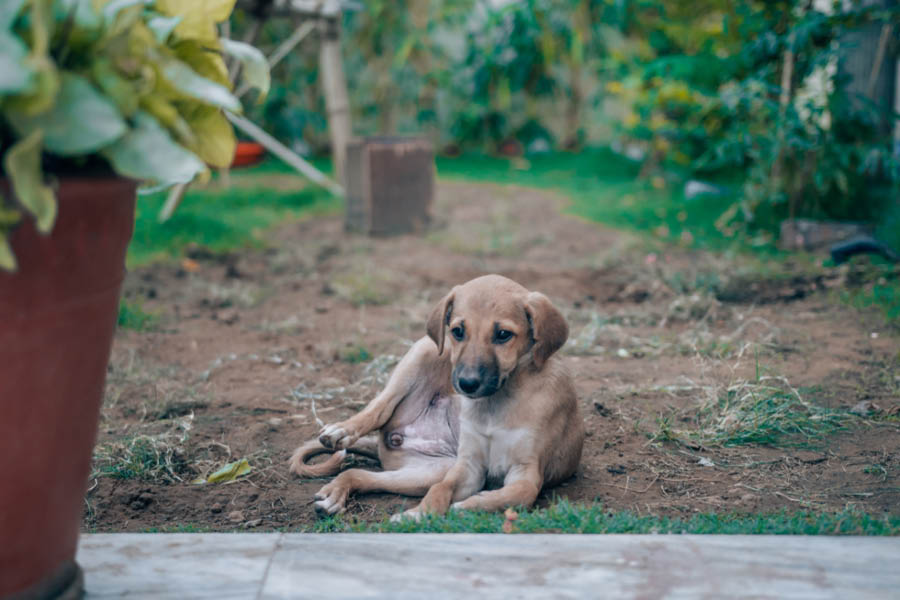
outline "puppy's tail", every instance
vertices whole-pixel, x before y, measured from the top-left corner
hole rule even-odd
[[[337,474],[341,469],[343,460],[348,452],[363,455],[378,460],[378,454],[377,439],[373,436],[367,436],[358,440],[354,445],[347,449],[336,451],[326,447],[317,439],[306,442],[295,450],[289,462],[291,472],[303,477],[324,477]],[[331,455],[323,461],[315,464],[310,464],[309,460],[323,454]]]

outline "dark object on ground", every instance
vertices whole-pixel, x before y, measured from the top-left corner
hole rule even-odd
[[[841,264],[856,254],[879,254],[889,261],[896,262],[900,261],[900,256],[890,248],[881,242],[870,236],[858,236],[846,241],[831,246],[830,251],[832,259],[835,264]]]
[[[387,235],[422,231],[430,221],[430,212],[433,201],[435,173],[432,145],[426,140],[415,138],[393,137],[374,137],[354,140],[347,146],[346,187],[346,229],[376,235]]]
[[[871,225],[859,223],[818,221],[807,219],[787,219],[781,223],[778,246],[784,250],[796,250],[811,251],[823,249],[837,243],[859,236],[872,236],[873,230]]]

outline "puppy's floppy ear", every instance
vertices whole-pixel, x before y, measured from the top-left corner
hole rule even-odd
[[[568,326],[562,314],[550,301],[546,296],[538,292],[530,292],[526,298],[525,309],[531,328],[531,334],[534,344],[532,348],[534,364],[539,370],[551,355],[561,348],[568,338]]]
[[[444,346],[445,330],[449,323],[452,312],[455,295],[457,287],[454,287],[433,309],[427,321],[426,330],[429,337],[434,341],[437,346],[439,351],[439,355],[442,354]]]

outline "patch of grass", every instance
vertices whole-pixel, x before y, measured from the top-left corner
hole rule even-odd
[[[329,283],[338,296],[357,306],[368,305],[381,305],[386,304],[391,300],[394,287],[391,283],[390,277],[383,272],[377,272],[367,268],[355,268],[338,275]]]
[[[344,349],[340,353],[340,357],[342,361],[352,364],[357,364],[370,361],[372,357],[371,353],[363,346],[359,345],[355,345]]]
[[[140,331],[146,331],[152,329],[156,324],[158,320],[158,315],[145,312],[140,302],[132,302],[125,299],[120,300],[117,323],[119,328]]]
[[[237,247],[256,246],[262,243],[259,232],[278,223],[308,215],[332,212],[340,208],[341,202],[325,191],[312,185],[301,189],[277,189],[267,186],[265,174],[273,172],[273,166],[264,166],[242,175],[242,184],[223,189],[216,181],[205,188],[190,188],[173,216],[165,223],[158,223],[158,213],[165,200],[166,192],[138,197],[134,232],[128,253],[128,265],[132,267],[162,258],[180,256],[187,245],[196,244],[214,251],[223,251]],[[256,178],[255,186],[247,182],[246,178]]]
[[[808,446],[828,435],[847,428],[856,417],[846,412],[822,407],[807,400],[782,377],[758,376],[754,382],[742,381],[730,386],[716,398],[701,405],[694,419],[696,429],[676,429],[669,418],[661,417],[658,422],[658,430],[650,437],[655,441],[673,441],[688,445],[723,446],[728,447],[753,444],[780,447]]]
[[[627,511],[611,512],[596,504],[575,504],[561,499],[548,508],[529,511],[519,511],[519,518],[513,522],[513,531],[517,533],[657,534],[768,534],[791,535],[857,535],[890,536],[900,535],[900,516],[894,515],[875,516],[850,508],[836,513],[782,512],[765,514],[709,513],[683,518],[635,514]],[[393,523],[386,519],[380,522],[370,523],[349,517],[333,517],[320,521],[305,531],[318,532],[442,533],[502,533],[505,519],[503,514],[465,511],[452,511],[442,516],[427,516],[419,522],[409,521]]]
[[[97,445],[94,450],[91,478],[102,477],[109,477],[121,479],[138,479],[146,481],[163,481],[174,482],[183,480],[179,475],[185,473],[187,469],[181,450],[166,436],[138,435],[116,441]]]

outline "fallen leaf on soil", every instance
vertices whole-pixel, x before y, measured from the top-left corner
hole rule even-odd
[[[196,484],[215,483],[233,481],[239,477],[251,472],[252,468],[246,458],[239,461],[229,463],[213,473],[206,478],[202,478],[195,479],[192,483]]]

